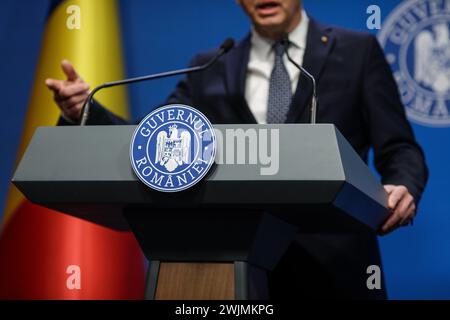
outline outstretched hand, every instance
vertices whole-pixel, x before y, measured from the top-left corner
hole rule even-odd
[[[89,94],[89,85],[83,81],[69,61],[65,60],[61,64],[61,68],[66,76],[66,80],[50,79],[52,78],[46,79],[45,83],[48,88],[54,92],[54,100],[65,117],[75,122],[80,121],[83,106]]]

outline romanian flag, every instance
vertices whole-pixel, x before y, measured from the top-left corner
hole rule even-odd
[[[32,204],[23,197],[18,190],[11,186],[6,205],[2,231],[0,237],[0,299],[142,299],[144,294],[144,258],[136,240],[131,232],[119,232],[67,215]],[[61,113],[53,101],[52,92],[45,87],[45,78],[65,79],[64,75],[60,68],[60,62],[64,59],[68,59],[91,88],[105,82],[122,78],[124,74],[120,32],[118,21],[118,8],[115,0],[72,0],[70,1],[59,1],[51,7],[48,17],[35,79],[18,154],[20,160],[36,128],[40,126],[51,126],[56,124]],[[98,95],[97,99],[106,105],[114,112],[124,117],[128,116],[126,91],[122,88],[114,88]]]

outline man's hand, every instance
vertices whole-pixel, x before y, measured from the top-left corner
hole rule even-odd
[[[392,211],[391,215],[384,224],[380,230],[380,234],[384,235],[391,232],[400,226],[404,226],[409,224],[415,216],[416,210],[415,200],[406,187],[401,185],[397,186],[393,185],[385,185],[384,187],[388,194],[388,208]]]
[[[83,81],[81,77],[77,73],[72,65],[69,61],[65,60],[61,63],[62,70],[67,77],[67,80],[46,79],[45,83],[48,88],[54,92],[54,100],[61,110],[65,117],[75,122],[79,121],[81,117],[82,108],[89,94],[89,85]]]

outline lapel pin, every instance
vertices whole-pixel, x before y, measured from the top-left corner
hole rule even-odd
[[[326,44],[328,41],[328,37],[326,36],[322,36],[321,39],[322,43]]]

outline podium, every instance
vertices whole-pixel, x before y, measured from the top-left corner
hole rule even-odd
[[[137,179],[130,165],[129,146],[135,126],[42,127],[37,129],[13,177],[12,181],[31,202],[117,230],[132,230],[150,264],[145,296],[150,299],[268,299],[267,273],[275,267],[297,233],[344,233],[376,230],[388,216],[387,197],[383,187],[333,124],[285,124],[281,125],[214,125],[220,137],[216,162],[204,179],[192,188],[178,193],[163,193],[150,189]]]

